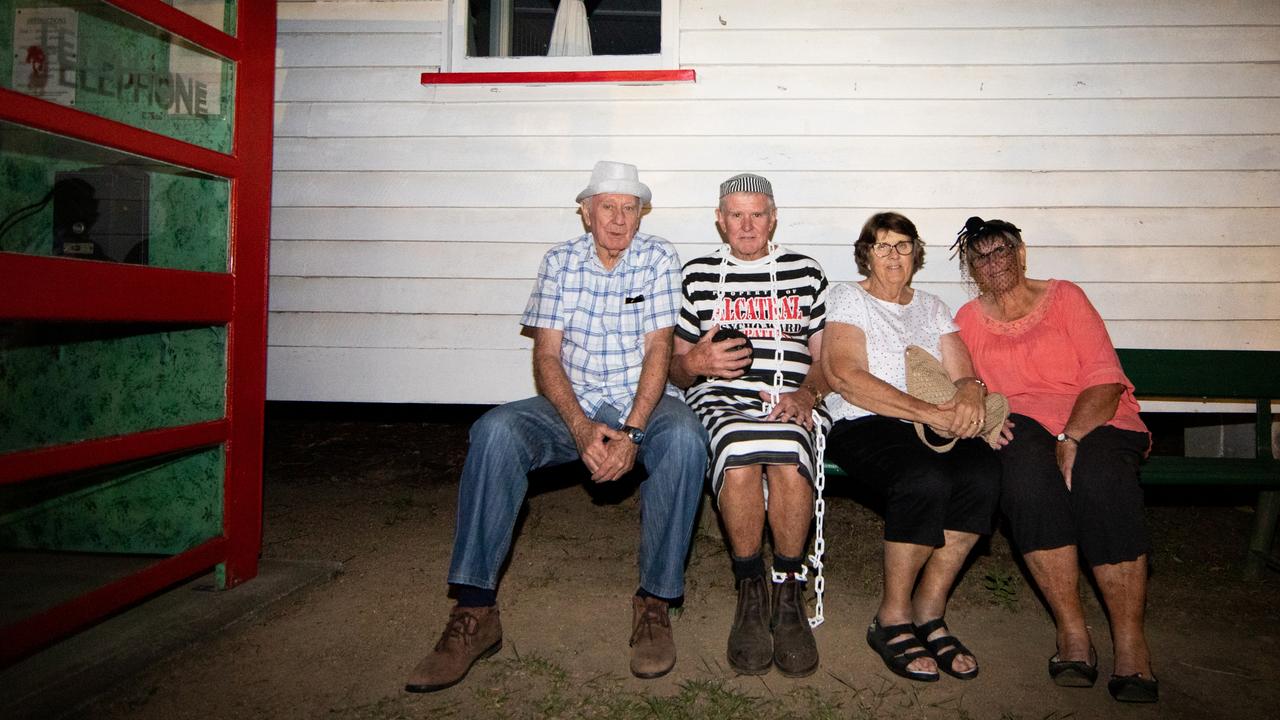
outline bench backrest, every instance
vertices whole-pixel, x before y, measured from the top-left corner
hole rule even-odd
[[[1258,400],[1280,398],[1280,351],[1228,350],[1170,350],[1117,348],[1123,369],[1136,388],[1136,394],[1141,397],[1225,398]]]

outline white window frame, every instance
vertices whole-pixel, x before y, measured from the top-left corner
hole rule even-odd
[[[527,72],[679,69],[679,0],[661,0],[661,52],[657,54],[631,55],[601,55],[570,57],[547,57],[533,56],[511,57],[470,57],[466,56],[468,21],[467,3],[471,0],[449,0],[449,30],[444,37],[447,47],[443,57],[447,64],[441,72]]]

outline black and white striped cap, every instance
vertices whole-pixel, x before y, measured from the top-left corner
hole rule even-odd
[[[729,194],[742,192],[763,194],[772,198],[773,194],[770,182],[765,177],[749,173],[743,173],[732,177],[720,184],[720,197],[722,198]]]

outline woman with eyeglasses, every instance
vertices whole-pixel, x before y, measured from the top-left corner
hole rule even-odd
[[[981,294],[961,308],[955,319],[977,370],[993,390],[1007,396],[1012,412],[999,456],[1003,467],[1001,507],[1011,524],[1014,542],[1049,605],[1056,624],[1056,651],[1048,661],[1048,674],[1058,686],[1092,687],[1097,677],[1097,655],[1090,638],[1078,592],[1079,557],[1091,567],[1107,609],[1114,650],[1114,669],[1107,688],[1118,702],[1156,702],[1159,687],[1152,673],[1144,625],[1149,540],[1144,528],[1143,496],[1138,483],[1138,465],[1149,447],[1150,437],[1101,317],[1078,286],[1066,281],[1033,279],[1026,276],[1026,249],[1019,229],[1009,222],[971,217],[955,242],[962,274],[974,282]]]
[[[979,537],[991,533],[999,494],[1000,465],[994,450],[976,436],[984,421],[986,386],[976,375],[949,309],[938,297],[911,287],[911,278],[924,264],[924,244],[911,220],[897,213],[877,213],[866,222],[854,246],[854,261],[865,280],[831,285],[822,360],[833,392],[826,404],[835,422],[828,436],[826,457],[844,469],[853,481],[866,484],[884,500],[883,591],[878,610],[867,631],[867,642],[893,673],[916,681],[937,681],[940,671],[964,680],[976,677],[980,668],[974,655],[949,629],[944,618],[949,591]],[[953,400],[936,406],[906,393],[905,348],[915,344],[939,358],[959,391]],[[911,421],[961,438],[949,452],[939,453],[922,443]],[[942,437],[931,437],[933,444],[943,444]]]

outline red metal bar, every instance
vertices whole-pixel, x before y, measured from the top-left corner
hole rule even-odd
[[[570,83],[655,83],[696,82],[696,72],[692,69],[674,70],[573,71],[495,72],[422,73],[420,81],[422,85],[464,84],[547,84]]]
[[[229,177],[237,174],[238,162],[231,156],[112,120],[6,89],[0,87],[0,119],[133,154],[160,160],[176,166],[190,168],[214,175]]]
[[[70,443],[36,449],[0,454],[0,485],[80,470],[177,451],[218,444],[226,441],[229,429],[228,420],[219,420]]]
[[[241,159],[240,172],[231,187],[231,256],[234,281],[233,320],[228,328],[228,352],[227,415],[231,422],[231,435],[226,450],[226,476],[223,523],[230,544],[222,578],[228,588],[256,576],[262,536],[262,464],[266,369],[268,262],[273,129],[274,57],[276,25],[276,3],[238,1],[238,23],[246,52],[237,69],[235,139],[236,156]]]
[[[232,318],[232,278],[225,274],[166,269],[101,261],[35,256],[0,251],[0,319],[162,322],[204,324],[223,324]]]
[[[117,7],[126,12],[184,38],[199,46],[232,60],[239,59],[242,51],[242,44],[240,40],[189,15],[159,0],[104,0],[108,3]],[[239,0],[241,4],[255,0]]]
[[[88,626],[111,612],[143,599],[155,592],[202,572],[219,562],[226,552],[227,539],[215,538],[182,553],[159,561],[138,572],[123,578],[50,609],[0,629],[0,667],[6,666],[75,631]]]

